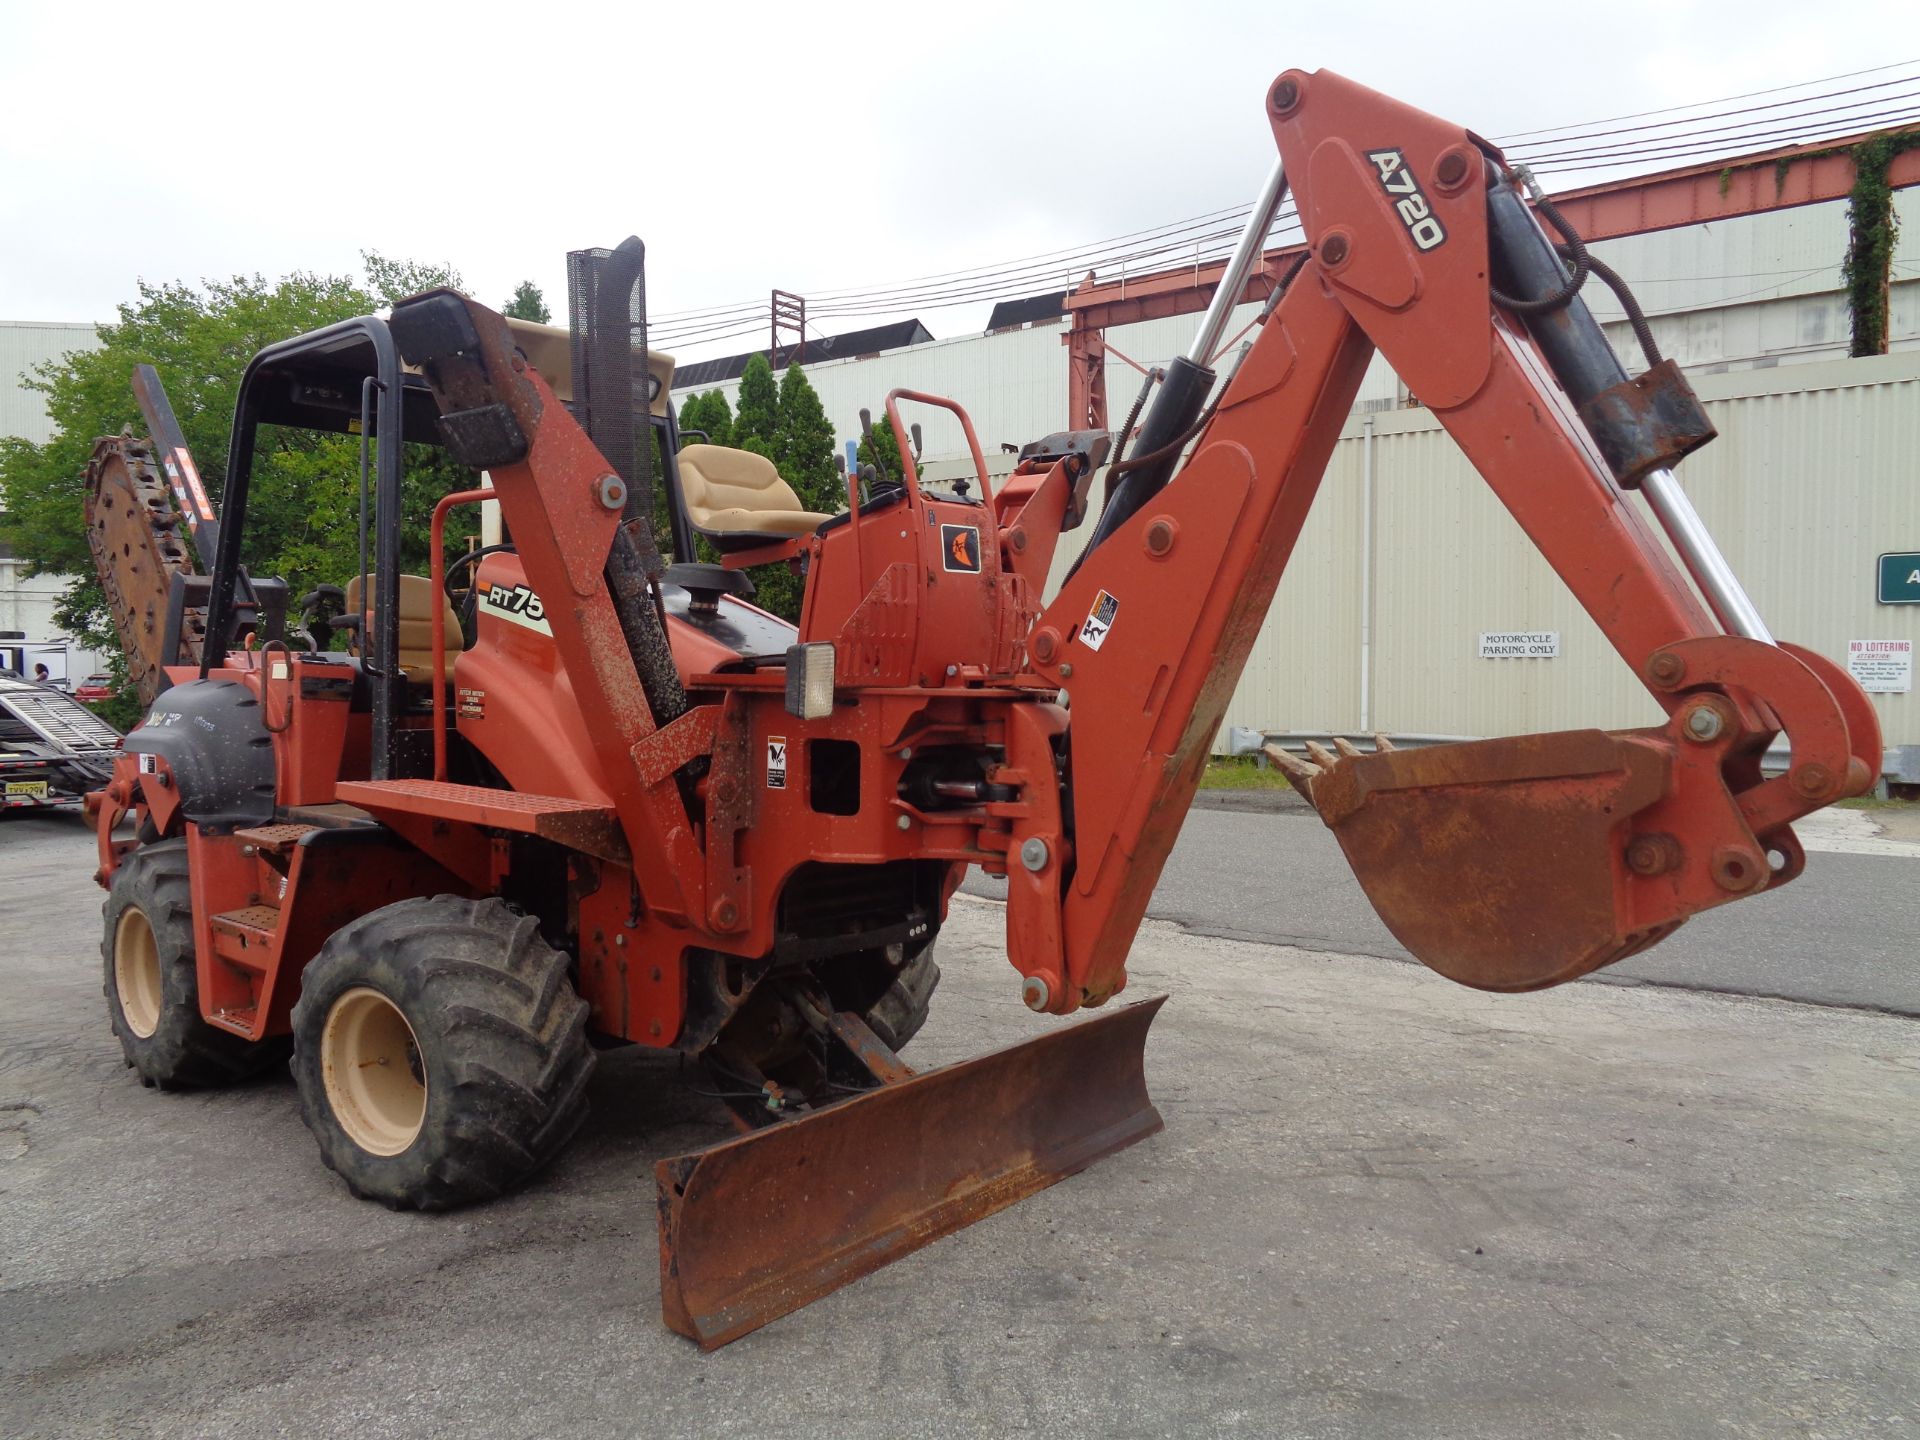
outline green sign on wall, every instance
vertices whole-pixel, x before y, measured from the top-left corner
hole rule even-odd
[[[1920,604],[1920,552],[1895,552],[1881,555],[1878,560],[1877,585],[1877,600],[1883,604]]]

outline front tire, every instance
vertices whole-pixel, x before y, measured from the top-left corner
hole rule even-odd
[[[127,855],[115,872],[104,910],[104,988],[112,1026],[128,1066],[136,1071],[144,1085],[164,1090],[216,1087],[245,1079],[286,1058],[284,1037],[254,1042],[206,1023],[199,1007],[186,839],[141,844]]]
[[[569,982],[567,958],[539,937],[537,922],[499,901],[440,896],[399,902],[364,916],[334,934],[306,970],[294,1012],[294,1069],[304,1119],[325,1161],[356,1195],[399,1208],[439,1209],[491,1198],[520,1183],[554,1157],[582,1122],[594,1056],[584,1036],[588,1008]]]

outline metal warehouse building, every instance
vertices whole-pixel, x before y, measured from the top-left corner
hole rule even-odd
[[[93,325],[44,322],[0,322],[0,436],[13,436],[39,442],[49,439],[51,428],[40,392],[24,389],[19,382],[37,366],[72,351],[92,348],[98,343]],[[26,564],[0,543],[0,631],[22,632],[29,640],[55,642],[61,639],[54,617],[54,608],[68,587],[68,577],[48,575],[25,577]],[[68,677],[75,682],[106,666],[105,658],[71,645],[64,658]]]
[[[1844,198],[1794,205],[1769,156],[1748,158],[1763,199],[1753,212],[1596,241],[1590,248],[1631,282],[1667,355],[1687,369],[1721,436],[1682,465],[1680,478],[1775,631],[1844,662],[1852,641],[1920,641],[1920,604],[1878,604],[1875,565],[1881,553],[1920,550],[1920,190],[1896,174],[1900,237],[1891,272],[1888,355],[1849,360],[1849,313],[1839,274],[1849,232]],[[1442,429],[1376,358],[1215,747],[1229,749],[1231,729],[1488,736],[1554,729],[1652,724],[1660,713]],[[1001,449],[1071,426],[1067,314],[1007,331],[921,344],[860,360],[803,363],[841,437],[857,436],[860,407],[875,411],[896,386],[949,395],[968,407],[993,469],[1011,468]],[[1198,316],[1185,314],[1106,328],[1100,349],[1116,426],[1140,384],[1133,363],[1155,364],[1186,348]],[[928,468],[936,477],[962,472],[965,441],[944,412],[923,411]],[[1889,745],[1920,746],[1920,706],[1910,688],[1874,695]],[[1550,658],[1482,658],[1482,635],[1519,631],[1551,633]],[[1595,283],[1585,293],[1632,371],[1641,367],[1634,341],[1610,292]],[[1650,177],[1592,191],[1588,211],[1656,204]],[[1710,205],[1727,183],[1699,166],[1689,174]],[[1900,760],[1910,779],[1920,780],[1920,748]],[[1086,531],[1064,544],[1055,584]],[[1257,316],[1251,303],[1236,313],[1229,334]]]

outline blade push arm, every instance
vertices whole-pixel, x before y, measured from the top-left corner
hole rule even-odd
[[[1494,299],[1513,239],[1492,235],[1489,196],[1505,165],[1467,132],[1328,73],[1287,72],[1269,92],[1268,113],[1313,254],[1267,319],[1182,471],[1109,526],[1035,627],[1034,668],[1072,694],[1068,775],[1073,841],[1050,885],[1015,885],[1008,917],[1014,965],[1043,983],[1050,1011],[1100,1003],[1125,984],[1124,958],[1374,349],[1443,425],[1670,718],[1665,726],[1620,734],[1586,731],[1341,760],[1307,787],[1388,924],[1413,952],[1456,980],[1492,989],[1529,989],[1570,979],[1655,942],[1695,912],[1793,878],[1803,863],[1790,820],[1873,783],[1880,745],[1872,708],[1849,677],[1818,655],[1767,641],[1722,588],[1715,606],[1746,634],[1728,634],[1672,561],[1608,463],[1624,440],[1590,404],[1602,392],[1633,430],[1633,398],[1603,384],[1565,383],[1574,368]],[[1626,476],[1631,484],[1665,468],[1682,445],[1652,426]],[[1782,729],[1794,744],[1788,772],[1763,781],[1758,757]],[[1586,310],[1568,305],[1535,326],[1576,326]],[[1524,209],[1533,243],[1553,254]]]

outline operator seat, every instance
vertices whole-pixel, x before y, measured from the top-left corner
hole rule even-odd
[[[782,479],[771,461],[753,452],[710,444],[691,444],[679,449],[676,459],[682,502],[692,528],[709,539],[723,553],[775,543],[814,531],[830,517],[803,509],[793,489]]]
[[[404,573],[399,578],[399,609],[398,664],[411,681],[426,682],[432,667],[432,608],[436,597],[443,611],[446,650],[442,679],[452,680],[454,663],[463,648],[463,631],[454,607],[444,595],[436,596],[429,577]],[[363,637],[373,624],[371,608],[362,606],[362,577],[356,576],[345,586],[345,607],[347,616],[360,615],[360,627],[349,631],[349,654],[363,658],[369,648]]]

